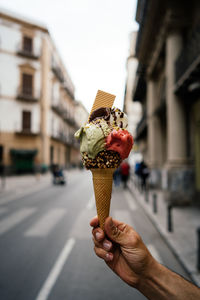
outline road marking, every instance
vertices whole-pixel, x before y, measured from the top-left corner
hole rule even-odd
[[[95,203],[95,201],[94,196],[92,196],[87,204],[86,208],[89,210],[90,210],[94,209]]]
[[[58,258],[49,274],[40,291],[36,299],[37,300],[46,300],[48,297],[58,277],[61,272],[64,265],[70,253],[73,248],[75,243],[75,239],[74,238],[70,238],[66,243],[61,253]]]
[[[137,210],[138,208],[135,201],[131,195],[130,196],[130,192],[126,191],[125,192],[125,197],[128,203],[129,209],[133,211]]]
[[[37,210],[34,208],[24,208],[12,214],[1,221],[0,222],[0,234],[3,234],[11,229],[20,223],[34,213]]]
[[[148,249],[152,255],[158,262],[162,263],[162,259],[159,254],[157,250],[154,245],[151,244],[147,245],[147,247]]]
[[[66,213],[66,209],[56,208],[49,211],[47,211],[46,215],[42,216],[32,227],[25,232],[25,236],[30,237],[42,237],[47,236],[56,225],[64,216]]]

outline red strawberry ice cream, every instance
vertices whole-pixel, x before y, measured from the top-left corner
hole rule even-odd
[[[106,149],[115,151],[119,153],[121,158],[123,159],[127,158],[130,152],[133,145],[133,138],[129,132],[126,130],[120,129],[118,130],[114,130],[107,136],[106,141]]]

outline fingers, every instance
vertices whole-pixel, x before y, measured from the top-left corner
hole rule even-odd
[[[90,226],[93,227],[97,227],[99,224],[98,218],[96,215],[90,222]]]
[[[104,241],[99,241],[93,237],[93,240],[94,244],[96,247],[104,249],[106,251],[111,251],[113,246],[111,242],[106,239],[102,240]]]
[[[113,253],[105,251],[104,249],[100,248],[99,248],[95,246],[94,249],[95,252],[98,257],[100,257],[100,258],[105,260],[106,262],[114,260],[113,259]]]
[[[100,228],[94,226],[98,226],[98,218],[96,217],[91,220],[90,225],[94,227],[92,231],[93,237],[94,246],[94,250],[97,256],[103,259],[107,262],[112,260],[113,258],[113,253],[109,252],[112,250],[112,242],[106,239],[104,231]]]
[[[112,243],[106,239],[97,239],[95,233],[93,237],[94,246],[94,250],[97,256],[103,259],[108,262],[109,260],[110,262],[113,258],[113,253],[109,252],[112,250]]]

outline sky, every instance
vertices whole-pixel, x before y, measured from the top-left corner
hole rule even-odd
[[[90,111],[98,89],[116,95],[114,106],[123,109],[124,92],[127,73],[126,68],[126,62],[129,50],[129,38],[130,32],[138,29],[138,25],[135,21],[135,13],[137,0],[0,0],[0,8],[9,10],[9,11],[42,23],[47,27],[65,66],[75,87],[75,98],[83,103],[89,112]]]

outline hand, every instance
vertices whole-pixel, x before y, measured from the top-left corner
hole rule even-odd
[[[96,217],[91,220],[90,224],[93,228],[92,232],[93,236],[94,245],[94,249],[97,256],[105,260],[106,264],[123,280],[128,284],[134,287],[138,288],[139,285],[142,278],[146,277],[148,273],[156,262],[144,244],[141,238],[135,230],[130,226],[124,223],[114,220],[110,216],[106,219],[104,228],[105,232],[99,227],[98,218]]]

